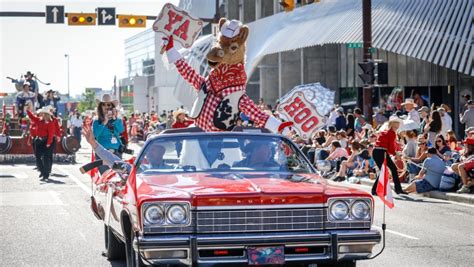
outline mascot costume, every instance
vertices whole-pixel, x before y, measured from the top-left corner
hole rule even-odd
[[[275,133],[281,133],[285,135],[289,132],[292,122],[283,122],[259,109],[246,93],[246,86],[247,76],[244,68],[246,48],[246,42],[249,31],[247,26],[236,20],[228,20],[222,17],[219,22],[219,30],[218,41],[211,49],[207,55],[208,64],[212,69],[207,77],[203,77],[188,64],[173,45],[173,36],[163,38],[163,49],[166,53],[169,63],[175,64],[177,69],[181,76],[197,90],[198,96],[194,103],[190,116],[195,121],[195,125],[206,131],[228,131],[233,129],[242,111],[258,127],[264,127]]]

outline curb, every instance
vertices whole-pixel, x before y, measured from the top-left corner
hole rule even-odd
[[[474,205],[474,195],[472,194],[461,194],[449,192],[433,191],[425,193],[419,194],[417,194],[417,195],[430,198],[446,200],[461,203],[469,204]],[[365,179],[360,179],[360,184],[368,186],[372,186],[374,184],[374,180],[369,180],[371,179],[363,178]],[[393,182],[391,185],[393,186]]]

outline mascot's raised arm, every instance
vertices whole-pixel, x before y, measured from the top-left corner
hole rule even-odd
[[[188,64],[174,47],[172,35],[163,39],[163,50],[165,50],[169,62],[175,64],[180,75],[198,91],[198,97],[195,101],[190,115],[195,121],[195,125],[206,131],[231,131],[242,112],[259,127],[264,127],[276,133],[288,134],[292,122],[283,122],[259,109],[246,93],[247,76],[244,68],[246,48],[246,42],[249,32],[249,28],[238,21],[221,18],[219,22],[219,30],[218,41],[211,49],[207,55],[208,64],[212,69],[207,77],[203,77]]]

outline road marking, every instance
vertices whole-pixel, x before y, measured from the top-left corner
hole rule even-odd
[[[57,166],[55,167],[63,173],[67,175],[72,180],[84,191],[88,194],[90,195],[91,193],[91,189],[89,188],[83,183],[68,171],[61,167]]]
[[[42,205],[49,206],[60,206],[64,205],[60,198],[58,193],[53,191],[43,191],[39,192],[3,192],[0,196],[0,206],[44,206]]]
[[[395,231],[388,229],[386,229],[386,232],[400,236],[410,239],[415,240],[419,240],[419,238],[405,234]],[[374,225],[373,227],[378,229],[381,230],[382,230],[382,228],[378,226]]]

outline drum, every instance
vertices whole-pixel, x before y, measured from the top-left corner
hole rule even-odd
[[[66,153],[71,154],[75,154],[73,153],[77,152],[80,147],[80,145],[77,139],[73,136],[63,136],[62,141],[61,140],[62,147]]]
[[[10,137],[11,136],[5,135],[0,135],[0,154],[7,154],[10,150],[12,147],[12,141]]]

